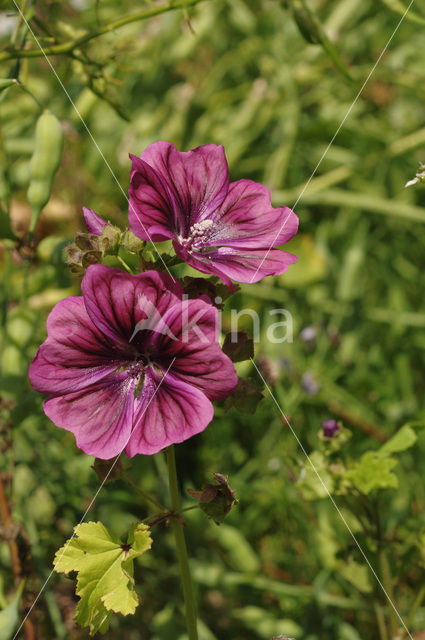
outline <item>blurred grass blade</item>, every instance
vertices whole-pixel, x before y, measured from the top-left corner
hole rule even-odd
[[[418,24],[425,25],[425,18],[410,10],[406,13],[407,6],[406,6],[399,0],[381,0],[388,8],[401,15],[405,15],[405,18],[409,20]]]
[[[24,581],[21,581],[11,601],[5,609],[0,612],[0,640],[10,640],[18,622],[19,618],[19,603],[24,585]]]

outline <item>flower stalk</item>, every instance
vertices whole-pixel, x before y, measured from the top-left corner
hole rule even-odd
[[[188,635],[189,640],[198,640],[196,608],[193,591],[184,532],[181,522],[176,518],[172,518],[171,523],[175,539],[177,553],[181,577],[185,607],[186,622]],[[174,446],[172,445],[166,449],[166,455],[168,468],[169,484],[172,509],[174,513],[180,512],[180,504],[177,477],[175,458]]]

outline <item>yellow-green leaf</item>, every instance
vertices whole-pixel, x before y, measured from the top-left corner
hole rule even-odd
[[[91,635],[99,631],[106,632],[112,611],[124,615],[133,614],[138,604],[138,598],[134,589],[133,570],[133,560],[151,548],[152,541],[149,528],[142,523],[132,526],[126,544],[114,535],[100,522],[90,522],[78,525],[75,529],[75,535],[56,554],[54,562],[55,571],[65,573],[75,570],[78,574],[76,594],[81,597],[77,607],[76,621],[82,626],[89,626]]]

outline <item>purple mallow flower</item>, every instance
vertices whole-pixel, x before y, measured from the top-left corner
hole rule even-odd
[[[323,420],[322,425],[323,433],[325,437],[329,438],[333,438],[340,429],[340,427],[336,420],[332,419],[328,419],[324,421]]]
[[[58,426],[74,433],[77,444],[85,453],[108,460],[124,450],[129,457],[139,454],[153,454],[171,444],[181,442],[204,430],[213,418],[213,407],[211,401],[223,399],[237,387],[237,376],[231,360],[222,352],[217,341],[218,312],[211,304],[199,299],[186,300],[181,285],[165,274],[151,271],[138,275],[130,275],[105,265],[91,265],[82,281],[82,297],[69,297],[57,304],[49,315],[47,323],[48,337],[39,349],[29,371],[30,381],[35,389],[49,396],[44,405],[45,414]]]
[[[187,152],[179,152],[171,143],[160,141],[149,146],[140,157],[132,156],[132,165],[129,194],[129,222],[131,230],[143,240],[162,241],[172,239],[176,255],[201,272],[218,275],[230,287],[231,279],[241,282],[256,282],[266,276],[281,274],[298,259],[294,255],[274,248],[285,243],[293,237],[298,227],[298,218],[288,207],[272,208],[270,194],[263,185],[244,179],[229,184],[228,168],[223,147],[212,144],[203,145]]]

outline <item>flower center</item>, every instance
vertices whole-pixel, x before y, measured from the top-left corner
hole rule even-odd
[[[205,219],[196,223],[190,227],[189,234],[186,238],[179,236],[178,239],[181,245],[189,252],[201,249],[204,242],[208,239],[215,224],[213,220],[209,219]]]
[[[127,368],[127,372],[129,376],[134,378],[138,378],[142,376],[146,367],[150,364],[149,358],[144,355],[139,355],[129,364],[131,365]]]

